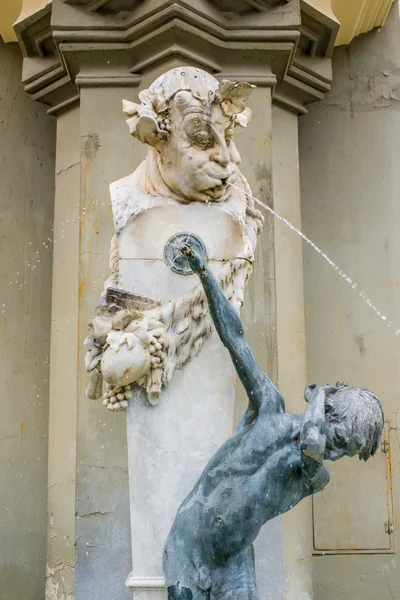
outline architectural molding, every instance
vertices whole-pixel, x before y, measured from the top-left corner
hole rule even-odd
[[[251,80],[273,88],[273,100],[300,114],[306,112],[305,104],[320,99],[329,88],[331,77],[330,58],[338,29],[338,22],[330,16],[320,12],[304,1],[293,0],[276,3],[258,0],[231,2],[238,12],[231,11],[228,15],[217,7],[218,2],[210,3],[205,0],[169,0],[138,2],[129,1],[132,9],[127,11],[123,0],[54,0],[36,12],[17,22],[15,29],[24,58],[23,77],[26,92],[33,98],[48,105],[50,114],[58,113],[76,102],[81,88],[91,86],[137,86],[143,74],[157,65],[176,57],[182,63],[195,65],[221,78],[227,73],[234,79]],[[248,8],[238,17],[244,5]]]
[[[207,70],[212,73],[218,73],[222,70],[220,65],[207,57],[195,52],[190,51],[180,44],[173,44],[173,45],[151,56],[144,60],[140,60],[131,67],[130,72],[135,73],[141,73],[165,61],[173,59],[178,59],[185,63],[194,64]]]
[[[292,0],[246,0],[246,3],[260,11],[263,11],[283,5],[286,3],[290,2]]]
[[[332,72],[331,58],[339,26],[338,22],[333,15],[319,11],[307,1],[301,0],[301,14],[302,20],[300,30],[300,39],[296,54],[292,61],[284,78],[278,85],[274,94],[274,102],[297,114],[307,114],[306,104],[322,99],[330,89],[330,83],[333,77]]]
[[[138,87],[142,81],[141,78],[134,75],[129,76],[119,75],[108,75],[92,73],[85,75],[78,75],[75,79],[75,83],[78,89],[85,87],[109,87],[118,86]]]
[[[133,9],[139,4],[139,0],[66,0],[67,4],[85,7],[88,12],[95,12],[99,10],[106,10],[110,12],[117,13],[123,11],[129,11]],[[230,12],[236,14],[243,14],[251,9],[255,9],[261,12],[275,8],[286,4],[293,0],[238,0],[231,2]],[[226,10],[227,1],[221,0],[214,0],[214,4],[223,11]]]
[[[257,87],[264,87],[275,88],[277,81],[276,77],[272,73],[264,75],[239,75],[227,72],[223,72],[216,75],[217,80],[227,79],[230,80],[234,80],[237,82],[246,82],[256,86]]]
[[[165,582],[163,577],[140,577],[136,576],[131,572],[126,581],[126,586],[132,589],[139,590],[153,590],[155,591],[165,589]]]
[[[57,115],[61,113],[75,105],[79,103],[80,99],[79,93],[78,95],[72,96],[64,101],[57,104],[48,109],[47,112],[50,115]]]
[[[335,17],[340,27],[336,40],[335,45],[348,45],[357,35],[367,32],[384,24],[388,13],[394,0],[334,0],[302,0],[302,12],[304,12],[304,5],[330,18]],[[0,9],[0,35],[5,42],[17,41],[17,34],[12,28],[18,16],[17,25],[50,4],[51,0],[15,0],[11,2],[4,2]],[[281,11],[290,9],[291,0],[233,0],[228,14],[226,10],[226,3],[221,0],[214,0],[215,6],[229,16],[240,16],[246,20],[252,11],[273,13],[275,8]],[[79,7],[92,14],[100,14],[117,15],[124,11],[133,11],[139,4],[139,0],[65,0],[68,4]]]

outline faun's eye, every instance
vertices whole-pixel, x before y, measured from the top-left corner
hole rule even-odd
[[[198,131],[198,132],[194,134],[194,142],[203,147],[208,147],[211,143],[210,137],[207,131]]]
[[[191,117],[189,121],[185,124],[185,128],[184,130],[187,137],[190,142],[195,145],[202,149],[208,148],[212,146],[214,142],[213,134],[211,125],[199,116],[196,115]]]
[[[207,143],[208,139],[208,135],[207,132],[203,131],[201,131],[195,134],[195,140],[199,143]]]

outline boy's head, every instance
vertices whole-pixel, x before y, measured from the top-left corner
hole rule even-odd
[[[341,384],[336,392],[327,395],[325,402],[326,422],[326,445],[325,458],[334,461],[346,455],[351,456],[359,455],[360,459],[367,460],[371,456],[375,454],[379,446],[384,423],[384,417],[381,404],[377,397],[369,390],[351,387]]]

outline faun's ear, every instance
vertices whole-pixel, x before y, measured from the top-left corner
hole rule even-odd
[[[245,82],[236,83],[229,80],[222,80],[219,85],[219,96],[221,100],[221,105],[225,113],[230,116],[234,116],[235,123],[243,127],[246,127],[251,117],[252,113],[245,105],[251,93],[256,86]]]
[[[155,146],[159,140],[162,133],[158,126],[157,117],[155,111],[146,104],[137,104],[123,99],[123,113],[127,118],[127,123],[131,135],[135,137],[143,143]]]
[[[135,137],[143,143],[153,146],[155,146],[160,139],[161,132],[159,130],[156,118],[151,115],[143,115],[139,117],[136,127]]]
[[[219,85],[219,94],[222,100],[230,102],[234,108],[232,112],[240,112],[245,109],[245,104],[253,90],[257,86],[244,82],[233,82],[229,80],[222,80]]]

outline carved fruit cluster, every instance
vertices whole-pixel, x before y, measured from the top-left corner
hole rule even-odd
[[[157,122],[159,129],[168,133],[170,133],[171,129],[171,123],[168,112],[162,116],[157,116]]]
[[[128,400],[133,396],[131,384],[125,386],[119,387],[114,387],[107,383],[107,390],[104,394],[103,399],[103,405],[107,406],[108,410],[115,411],[126,410],[128,404]]]
[[[162,367],[165,361],[166,355],[166,349],[168,345],[167,341],[164,337],[161,336],[157,337],[152,337],[149,347],[149,351],[151,356],[150,360],[151,366],[154,369]]]

